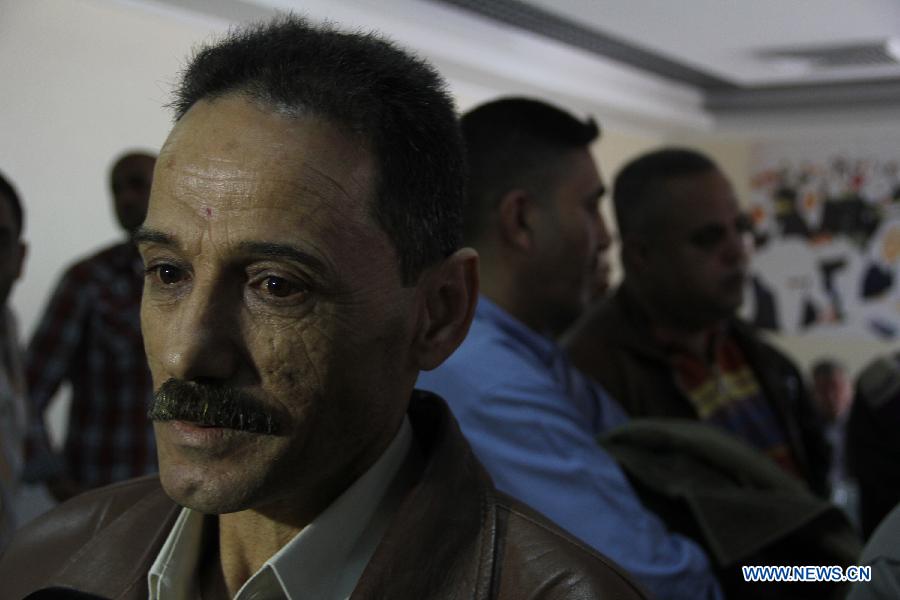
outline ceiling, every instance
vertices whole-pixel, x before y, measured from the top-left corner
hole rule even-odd
[[[900,100],[900,2],[894,0],[691,0],[680,2],[663,0],[434,0],[574,46],[699,89],[704,93],[707,108],[717,111],[798,107],[807,105],[826,106],[896,103]]]
[[[760,122],[767,121],[773,133],[810,123],[831,125],[851,121],[881,128],[885,122],[900,124],[900,0],[541,0],[118,0],[123,4],[171,9],[180,14],[204,15],[223,26],[265,17],[285,9],[352,28],[375,29],[420,52],[469,98],[484,99],[503,93],[551,94],[566,105],[640,127],[760,131]]]

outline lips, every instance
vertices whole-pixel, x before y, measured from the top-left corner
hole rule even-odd
[[[182,449],[198,451],[202,453],[215,455],[231,453],[235,447],[247,442],[254,434],[229,428],[206,425],[185,421],[173,420],[156,424],[158,434],[168,443]]]

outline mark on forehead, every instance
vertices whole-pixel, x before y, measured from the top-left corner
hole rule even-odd
[[[207,218],[211,218],[212,216],[212,210],[211,208],[207,206],[204,210]]]

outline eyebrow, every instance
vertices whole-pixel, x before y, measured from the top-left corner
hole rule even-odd
[[[727,231],[727,227],[717,223],[708,223],[696,228],[690,232],[689,237],[693,240],[699,237],[710,235],[719,235],[723,234]]]
[[[162,245],[175,246],[178,244],[175,237],[168,234],[141,226],[137,230],[133,235],[132,239],[135,244],[144,243],[154,243]]]
[[[713,232],[720,233],[727,231],[730,226],[719,223],[707,223],[700,226],[691,232],[691,235],[699,235]],[[739,231],[747,227],[752,228],[752,221],[749,216],[744,213],[739,213],[730,225],[734,225]]]
[[[291,245],[271,242],[251,241],[244,241],[237,244],[237,250],[245,254],[251,254],[276,259],[288,259],[310,267],[321,275],[329,275],[330,271],[322,260],[315,256]],[[151,243],[175,247],[180,246],[175,236],[156,230],[140,226],[133,236],[134,244]]]
[[[268,258],[279,259],[288,259],[308,266],[322,275],[328,275],[330,272],[325,263],[317,257],[296,247],[286,244],[268,242],[244,241],[237,244],[237,248],[244,253],[264,256]]]

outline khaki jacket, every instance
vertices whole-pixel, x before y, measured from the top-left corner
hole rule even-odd
[[[646,596],[613,562],[573,539],[536,512],[496,491],[488,475],[477,461],[443,401],[430,394],[415,391],[409,413],[414,433],[425,459],[420,477],[407,493],[350,599],[556,599],[638,599]],[[0,563],[0,600],[18,600],[34,591],[56,586],[118,600],[147,600],[147,573],[178,515],[179,507],[166,496],[156,477],[146,477],[110,486],[75,498],[21,531]]]

